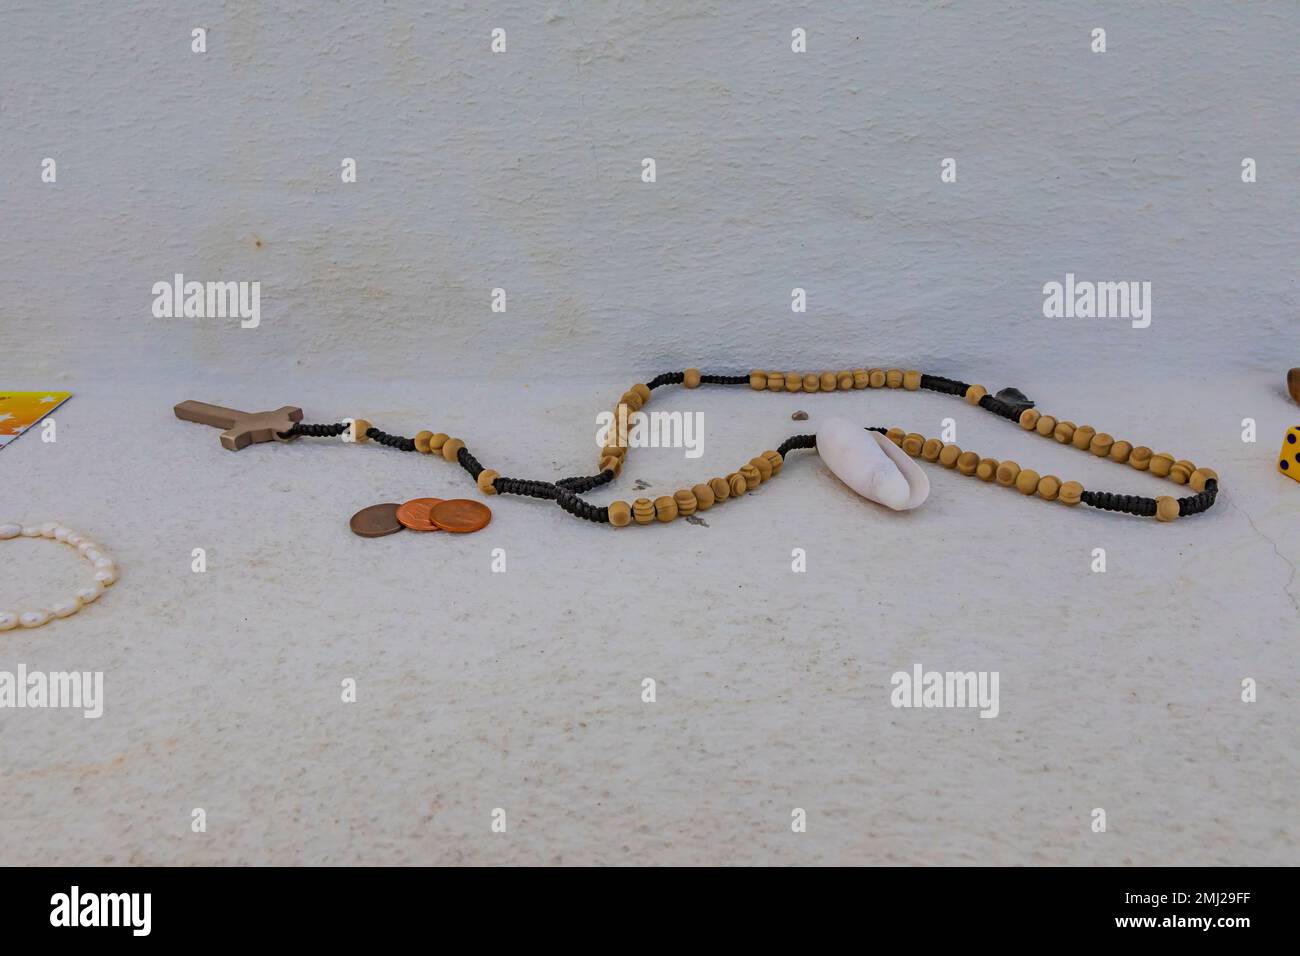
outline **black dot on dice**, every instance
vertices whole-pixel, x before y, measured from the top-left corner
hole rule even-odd
[[[1284,471],[1289,469],[1289,463],[1284,459],[1280,461],[1280,466]]]
[[[1297,439],[1295,434],[1288,434],[1287,439],[1288,443],[1295,444]]]

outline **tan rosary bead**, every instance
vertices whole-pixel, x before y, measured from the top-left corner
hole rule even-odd
[[[1171,480],[1178,484],[1186,484],[1190,478],[1191,474],[1196,470],[1196,466],[1192,462],[1185,460],[1178,460],[1172,467],[1169,476]]]
[[[785,377],[784,373],[778,372],[770,372],[767,376],[767,387],[769,391],[782,391],[785,387]]]
[[[687,489],[681,489],[674,493],[673,498],[676,504],[678,515],[683,517],[687,517],[694,514],[697,509],[698,502],[696,497],[693,492]]]
[[[820,374],[819,379],[820,390],[825,391],[836,391],[838,380],[836,373],[828,371]]]
[[[1084,490],[1082,484],[1076,481],[1066,481],[1060,486],[1058,500],[1068,506],[1074,506],[1080,503],[1082,494]]]
[[[922,448],[922,457],[927,461],[933,462],[937,460],[944,444],[940,439],[934,438],[927,439]]]
[[[1046,437],[1053,435],[1057,422],[1054,416],[1048,415],[1041,415],[1034,427],[1038,435]]]
[[[620,475],[623,464],[623,459],[613,456],[608,456],[600,459],[598,466],[600,472],[611,470],[616,478]]]
[[[696,388],[700,385],[701,377],[700,369],[695,368],[689,368],[684,371],[683,385],[687,388]]]
[[[1127,462],[1133,449],[1131,443],[1122,440],[1114,441],[1109,452],[1109,458],[1113,461],[1122,464]]]
[[[867,370],[863,369],[856,369],[852,371],[853,388],[858,389],[863,389],[869,387],[870,383],[870,376]]]
[[[796,372],[789,372],[785,374],[785,387],[788,392],[796,393],[802,391],[803,386],[802,381],[802,376]]]
[[[429,442],[432,437],[433,433],[426,430],[421,430],[414,436],[413,441],[417,452],[424,454],[430,454]]]
[[[1198,468],[1191,474],[1189,482],[1193,490],[1198,493],[1205,490],[1206,482],[1210,480],[1218,480],[1217,474],[1213,469],[1205,468]]]
[[[616,527],[625,527],[631,522],[632,518],[631,508],[627,502],[620,500],[616,500],[608,506],[607,511],[610,524]]]
[[[1020,472],[1020,467],[1013,461],[1003,461],[998,466],[996,472],[996,479],[998,484],[1009,487],[1014,485]]]
[[[903,382],[903,371],[895,368],[887,370],[886,375],[886,385],[890,388],[898,388],[902,386]]]
[[[1156,513],[1157,520],[1164,522],[1169,522],[1179,518],[1179,504],[1176,498],[1168,496],[1161,496],[1156,499],[1157,508]]]
[[[465,447],[465,443],[461,440],[457,438],[449,438],[442,446],[441,453],[446,461],[454,463],[458,461],[458,452]]]
[[[758,487],[761,482],[761,475],[754,465],[748,463],[741,466],[737,472],[745,481],[746,489],[753,489]]]
[[[946,468],[953,468],[961,455],[962,451],[960,447],[955,444],[945,444],[939,455],[939,463]]]
[[[978,405],[981,399],[987,395],[987,390],[984,386],[977,384],[973,384],[968,387],[964,397],[966,402],[971,405]]]
[[[1041,476],[1035,471],[1031,469],[1023,469],[1018,474],[1016,478],[1015,485],[1016,489],[1021,493],[1025,495],[1031,495],[1035,493]]]
[[[651,397],[651,391],[647,385],[643,383],[637,383],[632,386],[631,390],[640,396],[642,400],[642,404],[648,403]]]
[[[746,493],[749,487],[745,477],[742,474],[733,472],[726,479],[728,484],[731,497],[737,497]]]
[[[1092,439],[1096,434],[1096,429],[1091,426],[1085,425],[1076,428],[1072,440],[1072,445],[1076,448],[1082,450],[1087,450],[1090,446]]]
[[[632,512],[634,520],[639,524],[649,524],[653,522],[655,518],[656,510],[654,504],[650,499],[644,498],[639,498],[634,501],[632,505]]]
[[[1099,433],[1093,437],[1089,447],[1090,452],[1099,457],[1107,457],[1113,445],[1113,437],[1106,433]]]
[[[803,391],[810,393],[817,393],[820,389],[820,377],[815,373],[806,373],[803,377]]]
[[[1022,428],[1026,430],[1034,430],[1041,415],[1036,409],[1030,408],[1024,410],[1021,414],[1018,421]]]
[[[1173,465],[1175,461],[1172,455],[1163,452],[1155,455],[1151,458],[1150,465],[1150,472],[1158,477],[1164,478],[1170,474]]]
[[[675,498],[670,496],[662,496],[655,499],[654,503],[657,520],[664,523],[674,520],[678,515],[678,508]]]
[[[757,456],[750,460],[749,464],[757,470],[761,482],[766,482],[773,476],[774,472],[771,462],[767,459],[761,456]]]
[[[970,451],[961,453],[958,458],[956,463],[956,467],[959,473],[965,476],[969,476],[974,475],[980,459],[978,454]]]
[[[715,503],[721,503],[727,500],[730,495],[730,486],[727,480],[719,477],[714,477],[708,482],[709,486],[714,493]]]
[[[998,460],[990,458],[983,458],[978,464],[976,470],[977,477],[984,481],[990,481],[995,478],[999,464]]]
[[[1055,476],[1051,475],[1047,475],[1040,478],[1036,490],[1038,495],[1045,500],[1050,501],[1056,500],[1059,494],[1061,486],[1061,481]]]
[[[919,390],[921,381],[922,373],[918,370],[906,370],[903,376],[903,387],[907,390]]]
[[[1067,422],[1058,422],[1053,432],[1053,436],[1058,443],[1065,444],[1071,444],[1076,427],[1074,423],[1066,421]]]
[[[767,450],[762,453],[762,457],[768,460],[771,466],[773,475],[779,474],[784,462],[783,457],[777,450]]]
[[[887,430],[886,437],[895,444],[901,447],[903,441],[907,434],[900,428],[895,427]]]
[[[618,445],[609,445],[603,447],[598,457],[600,458],[613,457],[621,459],[625,459],[627,452],[627,447]]]
[[[752,370],[749,375],[749,382],[751,389],[759,391],[767,389],[767,377],[765,372],[761,370]]]
[[[901,446],[909,456],[916,457],[920,454],[925,443],[925,437],[917,433],[910,433],[905,436]]]
[[[712,488],[707,484],[698,484],[692,487],[691,491],[695,498],[697,503],[697,510],[703,511],[707,510],[713,506],[715,500],[715,496]]]
[[[352,431],[353,441],[358,444],[370,441],[367,432],[372,426],[370,422],[361,418],[356,418],[353,422]]]
[[[1128,464],[1135,469],[1141,471],[1145,471],[1149,469],[1152,456],[1152,450],[1146,446],[1136,446],[1130,454]]]
[[[840,390],[849,390],[855,388],[855,382],[853,373],[846,371],[840,371],[837,375],[837,385]]]
[[[635,392],[629,390],[622,395],[620,399],[620,404],[627,405],[632,412],[639,411],[643,404],[641,396]]]
[[[886,386],[887,377],[886,372],[878,368],[869,370],[869,386],[872,388],[880,388]]]
[[[480,491],[486,495],[493,495],[497,493],[493,483],[499,477],[499,473],[495,470],[491,469],[484,469],[479,474],[476,483]]]
[[[445,443],[449,440],[449,436],[445,433],[435,433],[429,440],[429,449],[431,453],[440,452]]]

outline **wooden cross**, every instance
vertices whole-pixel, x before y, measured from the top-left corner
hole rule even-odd
[[[227,450],[237,451],[253,443],[292,440],[280,438],[278,433],[286,431],[302,420],[303,414],[299,407],[285,406],[273,411],[250,413],[191,400],[187,400],[175,405],[174,410],[177,418],[224,429],[219,440]]]

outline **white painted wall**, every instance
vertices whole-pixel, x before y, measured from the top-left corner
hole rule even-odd
[[[1124,383],[1136,372],[1203,375],[1223,366],[1282,369],[1298,363],[1296,263],[1300,242],[1297,3],[605,3],[154,3],[8,3],[0,21],[0,362],[8,386],[48,387],[112,373],[123,381],[303,373],[345,377],[496,376],[530,379],[603,373],[619,381],[669,367],[809,367],[898,362],[999,384],[1060,370]],[[1042,285],[1072,270],[1082,278],[1151,280],[1155,322],[1141,333],[1116,322],[1042,319]],[[153,320],[150,286],[178,271],[192,278],[261,280],[263,327],[241,332],[232,321]],[[509,313],[495,317],[487,307],[493,286],[508,289]],[[359,184],[340,183],[342,157],[359,160]],[[808,289],[809,313],[791,315],[790,289]],[[208,28],[209,53],[190,53],[192,27]],[[958,183],[940,184],[940,159],[957,158]],[[809,52],[790,53],[791,28],[808,29]],[[58,160],[58,184],[40,183],[42,157]],[[489,53],[489,31],[507,29],[508,53]],[[639,181],[642,157],[658,160],[658,183]],[[1090,53],[1090,30],[1108,30],[1108,53]],[[1258,160],[1259,182],[1240,182],[1242,157]]]

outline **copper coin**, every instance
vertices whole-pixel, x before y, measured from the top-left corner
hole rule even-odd
[[[411,530],[421,532],[430,532],[438,530],[431,522],[429,517],[431,508],[444,500],[437,498],[416,498],[403,503],[398,509],[396,515],[398,521],[405,527]]]
[[[357,535],[370,538],[383,536],[400,531],[402,527],[397,518],[398,505],[394,503],[383,503],[364,508],[352,516],[350,523],[351,530]]]
[[[491,511],[487,506],[473,500],[465,499],[453,499],[440,502],[431,509],[430,516],[432,523],[440,529],[455,533],[465,533],[477,531],[486,526],[491,521]]]

